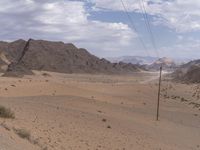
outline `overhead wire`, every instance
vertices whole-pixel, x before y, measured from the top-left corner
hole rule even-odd
[[[146,56],[150,56],[150,55],[144,42],[142,38],[139,36],[138,31],[135,25],[134,24],[133,20],[132,19],[132,18],[128,12],[128,9],[125,5],[124,1],[122,0],[120,0],[126,15],[127,15],[128,18],[132,27],[138,35],[138,38],[144,49],[146,54],[148,55]]]
[[[150,21],[148,16],[147,13],[144,3],[144,1],[143,0],[139,0],[140,8],[141,6],[142,13],[145,23],[148,33],[149,31],[150,39],[151,41],[155,52],[158,58],[159,58],[159,53],[156,45],[155,38],[150,25]]]
[[[150,39],[151,42],[156,55],[157,55],[158,58],[160,58],[158,49],[157,48],[156,41],[155,43],[155,38],[152,31],[150,24],[150,22],[149,18],[147,14],[147,11],[144,4],[144,0],[139,0],[140,6],[142,13],[145,23],[147,30],[148,33],[149,31]],[[127,9],[123,1],[124,0],[120,0],[127,16],[128,16],[128,18],[132,26],[136,33],[138,33],[136,26],[135,26],[133,21],[131,17],[128,12],[128,7]],[[142,38],[139,35],[139,39],[144,49],[147,53],[149,53]],[[161,79],[162,65],[161,63],[160,70],[160,77]],[[168,81],[167,83],[166,93],[168,96]],[[160,92],[159,95],[160,97],[162,94],[160,96]],[[159,88],[161,86],[160,84]]]
[[[140,1],[140,5],[142,12],[142,13],[145,23],[148,33],[149,31],[151,41],[154,49],[158,57],[159,58],[160,58],[158,49],[157,48],[154,35],[153,34],[150,24],[150,21],[148,16],[147,13],[144,3],[144,0],[138,0]],[[164,92],[165,90],[164,96],[162,93],[161,96],[162,94],[164,98],[167,98],[169,95],[169,82],[167,79],[166,87],[164,88],[163,86]],[[163,66],[162,65],[161,63],[161,70]]]

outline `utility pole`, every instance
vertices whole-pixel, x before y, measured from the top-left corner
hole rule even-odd
[[[162,75],[162,64],[160,67],[160,72],[159,81],[158,94],[157,108],[157,114],[156,119],[158,122],[159,118],[159,111],[160,99],[160,95],[161,85],[161,81],[162,77],[161,79]]]

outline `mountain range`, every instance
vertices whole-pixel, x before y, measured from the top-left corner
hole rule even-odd
[[[116,63],[112,63],[107,60],[103,58],[101,59],[91,54],[85,49],[81,48],[77,48],[76,46],[71,43],[55,42],[51,41],[39,40],[30,39],[27,41],[21,39],[13,42],[0,42],[0,71],[5,72],[5,76],[13,76],[24,74],[32,74],[32,70],[41,70],[57,72],[66,73],[103,73],[107,74],[120,73],[129,73],[142,70],[139,67],[139,66],[128,63],[122,63],[124,62]]]
[[[135,64],[146,65],[152,64],[154,62],[158,59],[158,57],[144,56],[123,56],[119,57],[107,57],[108,60],[114,63],[122,62]]]
[[[177,66],[173,59],[165,57],[161,58],[160,58],[156,60],[156,61],[149,65],[146,65],[146,68],[149,70],[159,70],[162,65],[163,70],[167,70],[170,71],[174,70]]]

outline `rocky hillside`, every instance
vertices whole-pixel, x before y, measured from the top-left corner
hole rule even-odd
[[[178,81],[180,81],[192,83],[200,83],[200,58],[199,60],[195,60],[185,64],[180,67],[174,72],[172,74],[173,78]]]
[[[129,73],[134,72],[140,70],[138,66],[130,64],[124,63],[111,63],[105,59],[101,59],[89,53],[86,49],[78,48],[72,44],[66,44],[62,42],[54,42],[50,41],[38,40],[29,39],[28,41],[20,40],[15,41],[10,43],[6,42],[0,42],[0,49],[1,55],[0,59],[1,71],[5,70],[5,76],[13,75],[28,74],[32,74],[32,70],[41,70],[57,72],[66,73],[103,73],[107,74],[118,73]]]

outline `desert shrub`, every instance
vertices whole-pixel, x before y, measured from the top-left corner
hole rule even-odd
[[[3,106],[0,106],[0,117],[3,118],[13,118],[11,119],[15,118],[15,115],[14,114],[10,109]]]
[[[31,134],[30,136],[30,132],[24,129],[15,129],[16,134],[20,137],[24,139],[30,140]]]
[[[104,118],[101,120],[104,122],[108,121]]]
[[[42,75],[46,77],[50,77],[51,75],[47,73],[43,73]]]

